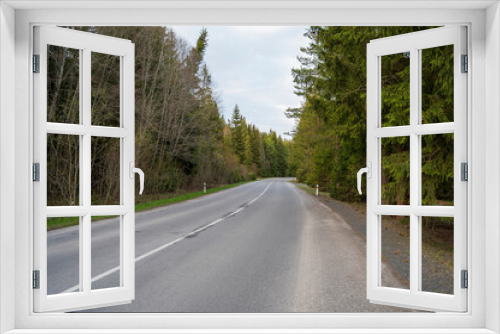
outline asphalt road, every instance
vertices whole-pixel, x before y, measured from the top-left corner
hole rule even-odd
[[[296,187],[286,179],[266,179],[173,205],[136,214],[136,299],[130,304],[94,309],[89,312],[245,312],[395,312],[404,310],[369,303],[366,299],[366,242],[338,215],[315,198]],[[48,233],[48,293],[71,291],[78,282],[78,227],[70,227]],[[93,289],[117,286],[119,282],[119,272],[113,269],[119,265],[119,220],[115,218],[94,222],[92,228],[92,263]],[[403,286],[397,276],[388,277],[393,286]]]

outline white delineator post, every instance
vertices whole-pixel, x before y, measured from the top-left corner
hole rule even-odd
[[[204,193],[206,193],[206,184],[204,181]]]
[[[319,184],[317,184],[316,189],[316,196],[319,196]]]

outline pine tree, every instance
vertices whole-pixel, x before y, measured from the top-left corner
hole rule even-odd
[[[233,112],[231,124],[232,125],[231,132],[231,138],[234,151],[240,162],[243,163],[245,162],[246,140],[246,123],[240,112],[239,106],[236,104]]]
[[[251,160],[257,170],[260,170],[262,166],[261,153],[261,148],[262,146],[261,141],[261,137],[260,133],[258,129],[255,125],[252,125],[250,133],[251,141]]]
[[[288,109],[287,116],[298,120],[297,130],[291,149],[291,158],[297,169],[297,175],[301,180],[312,184],[317,183],[329,188],[331,195],[338,199],[352,201],[361,199],[352,183],[360,166],[365,165],[366,155],[366,45],[370,40],[424,29],[428,27],[311,27],[305,32],[310,41],[309,45],[301,49],[303,54],[298,58],[302,67],[292,70],[297,92],[304,99],[302,107]],[[384,126],[407,125],[409,120],[409,84],[409,60],[400,54],[382,57],[382,121]],[[383,172],[383,196],[387,201],[402,204],[406,203],[409,194],[408,169],[404,167],[409,158],[408,142],[403,138],[382,141],[383,153],[387,158]],[[432,85],[426,85],[424,89],[423,101],[431,101],[436,110],[425,109],[428,114],[422,116],[433,121],[437,119],[446,120],[450,111],[448,90],[440,91]],[[429,61],[430,66],[424,68],[422,74],[424,83],[437,83],[441,87],[453,87],[448,76],[451,71],[439,70],[441,65],[434,61]],[[427,173],[436,184],[442,184],[438,176],[430,176],[431,170],[423,167],[423,173]],[[424,201],[433,197],[432,190],[424,188]],[[454,53],[445,51],[443,59],[449,59]],[[440,160],[441,166],[448,166],[450,160]],[[436,52],[443,52],[436,48]]]
[[[245,143],[245,163],[248,167],[254,171],[255,171],[255,168],[253,164],[252,142],[252,134],[253,136],[252,129],[252,125],[250,124],[246,124],[246,129],[245,134],[246,132]]]

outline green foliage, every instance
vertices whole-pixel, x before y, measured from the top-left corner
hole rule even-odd
[[[241,113],[238,105],[235,105],[232,117],[231,124],[231,142],[234,152],[239,159],[242,164],[246,161],[247,132],[247,127],[246,122]]]
[[[261,134],[257,127],[247,124],[236,105],[232,120],[227,122],[223,119],[218,102],[218,97],[213,88],[212,78],[204,59],[208,43],[207,29],[202,30],[195,46],[190,46],[176,35],[172,29],[163,27],[100,27],[69,27],[78,30],[131,40],[135,45],[135,162],[145,173],[145,193],[153,195],[178,193],[182,189],[198,189],[204,183],[214,186],[254,179],[262,173],[268,176],[285,175],[287,162],[282,150],[279,170],[264,169],[267,159],[264,153],[264,141],[268,134]],[[48,122],[79,124],[80,96],[79,50],[50,46],[48,53],[48,103]],[[79,140],[77,136],[47,135],[48,205],[78,205],[80,201],[80,161]],[[120,57],[93,52],[91,60],[91,112],[93,125],[120,126]],[[118,204],[120,199],[120,180],[117,173],[120,169],[120,140],[94,137],[92,141],[92,204]],[[274,147],[283,143],[273,142]]]
[[[238,186],[251,182],[252,181],[242,181],[244,182],[235,183],[219,187],[215,187],[207,189],[206,193],[202,191],[188,193],[180,195],[175,195],[171,197],[163,198],[158,200],[148,201],[135,205],[135,212],[145,211],[153,208],[165,206],[207,195]],[[56,218],[47,218],[47,230],[52,230],[69,226],[79,225],[79,217],[56,217]],[[96,221],[110,218],[116,216],[92,216],[92,221]]]
[[[366,199],[356,193],[356,173],[366,162],[366,46],[370,40],[423,30],[430,27],[322,27],[312,26],[304,34],[310,41],[309,46],[301,48],[302,54],[298,59],[302,66],[292,70],[297,95],[303,97],[302,107],[287,109],[287,116],[297,120],[296,132],[291,146],[289,163],[298,179],[310,185],[319,183],[322,188],[328,190],[333,198],[346,201],[358,201]],[[422,123],[453,122],[453,47],[446,46],[422,50]],[[453,203],[453,138],[449,135],[422,136],[422,204]],[[382,57],[382,113],[381,118],[382,126],[394,126],[409,125],[410,96],[409,91],[409,59],[401,53]],[[409,204],[409,138],[387,138],[382,141],[382,195],[384,203],[399,204]]]
[[[233,153],[239,158],[240,163],[244,164],[249,172],[250,177],[254,177],[261,176],[265,177],[280,176],[288,176],[289,147],[290,143],[284,140],[272,130],[268,133],[261,133],[255,125],[248,124],[242,115],[238,105],[236,105],[231,119],[226,142],[233,149]],[[234,175],[235,179],[240,175]]]
[[[200,35],[197,41],[196,47],[196,51],[202,58],[204,55],[208,42],[208,32],[206,28],[203,28],[200,33]]]

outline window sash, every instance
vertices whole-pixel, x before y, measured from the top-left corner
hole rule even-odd
[[[454,27],[438,28],[371,41],[367,47],[367,160],[372,165],[372,178],[367,180],[367,296],[371,302],[425,310],[452,311],[467,312],[467,289],[461,289],[460,272],[467,269],[467,183],[460,180],[460,164],[467,161],[467,134],[466,113],[467,103],[466,94],[467,75],[460,73],[460,55],[467,53],[465,39],[466,27]],[[421,261],[421,216],[454,217],[454,295],[446,295],[420,291],[422,274]],[[454,45],[454,123],[420,124],[421,116],[421,49],[433,48],[446,45]],[[454,187],[455,191],[453,207],[421,206],[421,135],[454,133]],[[380,286],[382,266],[381,261],[381,218],[383,214],[396,215],[406,215],[410,217],[410,290],[399,289]],[[410,51],[410,126],[382,127],[381,120],[381,56]],[[380,137],[410,136],[410,205],[381,205],[381,164]]]
[[[131,301],[134,297],[135,288],[134,267],[135,263],[134,238],[135,229],[134,204],[134,180],[129,177],[129,162],[134,162],[134,46],[130,41],[62,28],[44,27],[35,27],[34,53],[40,55],[40,73],[33,74],[35,103],[34,104],[34,161],[40,163],[40,181],[34,184],[34,270],[40,270],[40,288],[33,290],[35,312],[61,311],[69,311],[85,309]],[[80,102],[80,124],[47,123],[47,52],[48,44],[80,50]],[[79,264],[79,280],[80,292],[47,295],[47,217],[76,217],[80,217]],[[61,134],[79,136],[80,166],[80,205],[72,206],[47,207],[47,134]],[[120,102],[121,126],[117,128],[91,125],[91,55],[92,51],[120,56]],[[120,286],[106,289],[92,290],[91,249],[91,219],[92,215],[120,215]],[[94,136],[114,138],[120,138],[120,189],[121,205],[91,205],[91,140]]]

